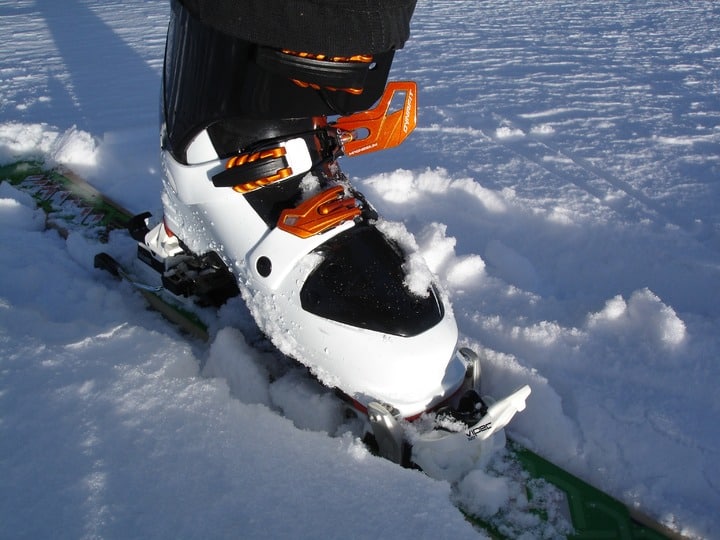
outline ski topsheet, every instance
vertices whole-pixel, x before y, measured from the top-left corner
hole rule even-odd
[[[17,188],[32,195],[47,216],[47,227],[57,229],[64,237],[71,231],[82,231],[85,236],[97,240],[99,253],[95,260],[95,265],[126,281],[145,298],[149,305],[189,334],[204,340],[208,339],[207,327],[186,303],[174,301],[171,295],[158,286],[145,283],[135,276],[109,255],[100,253],[110,231],[127,227],[133,214],[116,202],[107,197],[79,176],[63,167],[47,168],[41,163],[22,161],[0,167],[0,181],[8,181]],[[681,538],[681,536],[634,508],[630,508],[615,498],[597,489],[515,441],[509,441],[502,457],[503,465],[494,469],[493,474],[511,474],[524,485],[525,495],[524,510],[536,516],[538,521],[567,520],[568,530],[554,528],[555,533],[578,539],[603,538],[644,539]],[[524,533],[508,516],[513,508],[501,508],[492,515],[477,515],[460,500],[459,505],[469,520],[494,538],[513,538]]]
[[[104,195],[81,177],[65,167],[45,168],[39,162],[18,162],[0,167],[0,181],[6,180],[16,187],[33,196],[39,207],[46,211],[46,227],[58,230],[64,238],[71,231],[81,230],[86,237],[97,240],[99,244],[105,243],[111,230],[125,230],[132,216],[131,212],[115,201]],[[118,262],[106,255],[99,253],[95,261],[95,266],[109,271],[115,276],[126,280],[142,295],[150,306],[184,331],[202,340],[208,340],[207,326],[184,305],[174,301],[157,286],[148,286],[137,280],[123,269]]]

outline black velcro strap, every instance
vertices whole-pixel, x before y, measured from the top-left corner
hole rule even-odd
[[[371,63],[348,61],[336,61],[320,60],[285,53],[281,51],[264,47],[258,47],[256,58],[256,63],[267,70],[281,76],[326,88],[352,88],[363,89]]]

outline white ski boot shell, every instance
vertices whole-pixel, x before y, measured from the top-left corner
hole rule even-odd
[[[269,226],[248,201],[240,188],[215,186],[212,179],[227,169],[228,160],[219,159],[201,134],[188,150],[188,158],[197,161],[188,165],[179,164],[167,150],[162,153],[164,221],[147,234],[145,242],[158,258],[182,253],[178,237],[193,254],[215,251],[236,277],[243,298],[261,329],[281,351],[303,363],[327,386],[336,387],[365,407],[373,400],[391,405],[405,418],[420,414],[453,394],[463,381],[466,366],[454,355],[458,333],[452,311],[435,291],[429,291],[424,303],[434,304],[436,324],[410,335],[398,335],[390,331],[371,329],[373,321],[361,321],[359,326],[317,315],[303,308],[301,292],[309,276],[323,261],[322,246],[354,228],[363,228],[361,235],[376,238],[380,233],[360,217],[362,204],[344,183],[315,178],[310,172],[312,161],[306,140],[299,136],[276,144],[293,173],[281,182],[304,176],[303,201],[296,208],[284,210],[276,226]],[[376,262],[368,259],[365,264],[372,267]],[[365,292],[347,290],[347,295]],[[256,189],[273,189],[269,186]]]

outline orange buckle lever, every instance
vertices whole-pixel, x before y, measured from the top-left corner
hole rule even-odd
[[[388,84],[382,97],[378,104],[372,109],[340,118],[332,125],[340,131],[340,137],[344,144],[344,154],[350,157],[390,148],[401,144],[414,129],[417,122],[417,84],[412,81],[395,81]],[[401,109],[390,112],[393,100],[396,94],[405,94],[403,104]]]
[[[293,174],[292,168],[287,165],[286,150],[283,146],[251,153],[246,153],[231,157],[226,164],[226,169],[213,177],[213,184],[217,187],[232,187],[235,192],[246,193],[287,178]]]
[[[361,209],[357,206],[355,198],[344,198],[344,187],[337,185],[324,191],[303,202],[295,208],[287,209],[282,212],[278,221],[278,228],[304,239],[323,232],[348,220],[354,219],[361,215]]]
[[[373,59],[372,55],[355,55],[347,57],[339,56],[329,56],[322,54],[315,54],[304,52],[299,52],[283,49],[281,53],[287,55],[301,59],[320,62],[326,62],[332,64],[342,64],[346,66],[351,66],[355,65],[362,66],[368,66],[372,63]],[[303,80],[295,78],[289,79],[295,84],[303,88],[311,88],[315,90],[323,89],[335,92],[339,91],[346,92],[353,95],[359,95],[363,93],[363,88],[361,84],[357,86],[347,87],[340,87],[332,85],[322,85],[316,82],[307,82]],[[328,71],[326,66],[322,71]]]

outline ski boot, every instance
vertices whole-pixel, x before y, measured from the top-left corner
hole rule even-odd
[[[394,52],[336,58],[265,47],[221,33],[192,16],[181,4],[173,2],[163,77],[162,173],[164,219],[149,231],[144,215],[133,223],[133,234],[139,241],[139,257],[162,273],[166,289],[216,305],[239,291],[258,325],[279,350],[308,367],[323,384],[336,388],[368,421],[368,429],[380,443],[380,453],[397,462],[407,461],[405,434],[395,425],[459,400],[459,393],[467,393],[468,360],[457,351],[458,332],[451,308],[433,283],[421,292],[409,290],[405,266],[408,256],[396,241],[379,231],[377,214],[361,194],[352,187],[338,165],[338,158],[396,146],[414,129],[416,118],[416,91],[414,83],[386,83]]]

